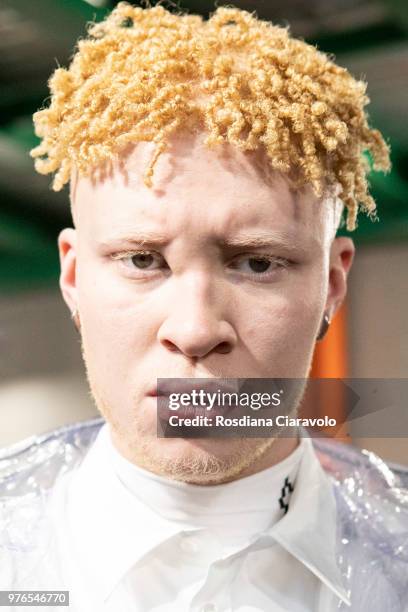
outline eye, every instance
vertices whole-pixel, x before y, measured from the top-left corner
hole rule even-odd
[[[151,269],[157,261],[153,255],[153,254],[146,252],[147,253],[143,252],[132,255],[130,258],[130,261],[133,266],[140,269]]]
[[[271,265],[271,261],[267,260],[269,259],[250,257],[252,258],[248,258],[248,261],[249,267],[253,272],[257,273],[261,273],[265,272],[269,269]]]
[[[237,270],[253,276],[266,277],[277,273],[281,269],[286,268],[291,264],[288,260],[279,257],[266,255],[248,255],[240,258],[231,263],[231,267]]]
[[[156,270],[166,265],[163,257],[157,253],[149,251],[137,251],[133,252],[119,253],[113,255],[112,258],[120,261],[125,266],[131,270],[136,271],[147,271]]]

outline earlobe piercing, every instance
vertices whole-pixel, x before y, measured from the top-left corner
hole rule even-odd
[[[78,309],[75,307],[71,312],[71,319],[72,319],[77,332],[79,333],[80,331],[80,326],[78,313]]]
[[[318,341],[322,340],[325,336],[327,332],[330,325],[331,321],[329,317],[326,312],[323,318],[320,328],[319,332],[316,339]]]

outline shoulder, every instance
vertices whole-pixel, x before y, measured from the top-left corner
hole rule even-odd
[[[330,439],[312,439],[315,452],[324,471],[331,479],[336,500],[339,520],[344,532],[352,533],[356,541],[372,540],[374,547],[383,545],[389,549],[390,542],[394,541],[396,545],[408,531],[408,468],[401,465],[387,463],[373,452]],[[404,545],[404,556],[408,563],[408,551]]]
[[[408,550],[406,545],[408,532],[408,469],[403,466],[388,464],[373,452],[331,440],[323,439],[314,439],[313,444],[320,463],[332,482],[337,508],[337,549],[338,561],[345,581],[353,595],[354,609],[402,610],[402,602],[406,601],[406,593],[408,569]],[[371,607],[374,600],[379,607]]]
[[[101,417],[90,420],[71,424],[38,436],[34,436],[0,450],[0,499],[27,495],[40,494],[54,485],[59,475],[77,466],[83,459],[95,438],[104,421]]]
[[[358,473],[360,478],[365,481],[367,485],[371,485],[382,486],[386,488],[397,487],[408,488],[408,466],[399,465],[386,462],[373,452],[363,449],[331,439],[313,438],[312,442],[317,455],[324,470],[334,478],[340,481]]]
[[[397,533],[408,530],[408,467],[395,464],[388,464],[373,452],[333,440],[320,438],[313,440],[314,449],[322,467],[333,483],[335,495],[338,503],[339,511],[343,513],[345,520],[349,515],[355,523],[358,516],[360,519],[360,532],[366,531],[367,535],[376,531],[377,536],[381,533]]]
[[[313,440],[314,449],[322,467],[333,483],[337,497],[345,502],[349,509],[353,508],[356,513],[359,508],[367,517],[371,512],[374,518],[380,514],[383,520],[383,527],[387,524],[387,517],[391,518],[394,525],[399,522],[408,529],[408,467],[400,465],[387,463],[373,452],[333,440],[320,438]]]
[[[96,437],[104,421],[100,418],[65,426],[40,436],[34,436],[5,448],[0,451],[0,564],[3,570],[0,574],[0,588],[6,589],[28,584],[27,577],[32,576],[34,581],[43,577],[55,577],[55,584],[59,584],[60,577],[56,561],[57,557],[52,554],[55,536],[52,520],[50,520],[48,502],[57,484],[63,481],[63,477],[79,466]]]

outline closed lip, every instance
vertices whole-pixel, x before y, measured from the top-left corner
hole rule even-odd
[[[170,379],[162,379],[163,381],[160,386],[160,391],[158,394],[157,383],[152,386],[147,393],[148,396],[159,397],[168,397],[170,393],[190,393],[194,390],[198,391],[202,390],[209,393],[214,393],[219,391],[223,393],[239,393],[239,386],[237,378],[235,383],[227,382],[223,379],[202,379],[202,383],[197,379],[178,379],[172,378]]]

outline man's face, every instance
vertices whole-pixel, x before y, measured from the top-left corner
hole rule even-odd
[[[352,258],[352,242],[345,238],[333,240],[336,216],[332,202],[319,202],[310,190],[295,195],[281,175],[268,182],[255,162],[261,154],[243,153],[229,144],[209,151],[203,144],[201,136],[183,136],[171,140],[169,148],[157,161],[151,190],[143,184],[142,176],[153,150],[152,143],[139,143],[124,160],[124,171],[117,166],[104,180],[78,179],[72,189],[73,212],[76,229],[65,229],[60,233],[61,287],[68,305],[79,310],[83,352],[89,383],[98,408],[109,423],[115,445],[131,461],[153,471],[193,482],[222,481],[244,470],[270,447],[272,439],[170,439],[156,438],[156,378],[208,378],[307,377],[317,334],[324,312],[333,315],[344,296],[346,275]]]

